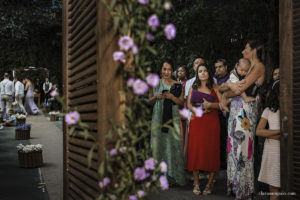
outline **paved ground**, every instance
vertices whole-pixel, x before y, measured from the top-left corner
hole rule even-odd
[[[47,116],[41,114],[37,116],[27,116],[27,123],[32,123],[31,136],[31,140],[15,140],[15,127],[6,127],[0,131],[0,200],[17,200],[21,199],[30,200],[63,200],[63,149],[61,121],[55,122],[51,122]],[[27,169],[19,167],[17,151],[16,147],[19,143],[26,144],[37,144],[39,143],[44,145],[43,154],[44,165],[40,168]]]
[[[0,131],[0,200],[17,200],[21,199],[30,200],[63,200],[63,150],[62,129],[62,125],[61,121],[55,122],[50,122],[49,116],[42,114],[36,116],[30,116],[27,118],[27,122],[32,124],[31,136],[31,140],[15,140],[14,127],[6,127]],[[192,193],[193,186],[191,180],[185,187],[171,187],[169,190],[153,194],[146,199],[149,200],[163,200],[167,199],[178,200],[231,200],[235,198],[226,195],[226,171],[221,171],[216,176],[216,182],[214,188],[213,194],[207,196],[201,195],[197,196]],[[43,154],[44,164],[41,168],[29,169],[20,168],[18,164],[18,157],[16,147],[19,143],[26,144],[43,144],[44,146]],[[254,200],[264,200],[268,199],[268,196],[256,196]],[[203,180],[201,183],[201,190],[203,190],[208,180]],[[41,187],[41,183],[45,183],[45,187]]]

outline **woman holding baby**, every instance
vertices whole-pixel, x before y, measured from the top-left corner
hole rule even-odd
[[[257,99],[246,103],[241,95],[244,91],[247,96],[256,98],[259,87],[264,83],[265,65],[263,64],[264,50],[263,46],[257,41],[253,40],[247,42],[244,50],[242,51],[243,57],[250,61],[251,66],[247,75],[244,80],[234,83],[230,82],[225,85],[230,88],[230,91],[224,92],[222,96],[222,100],[221,105],[226,104],[226,98],[232,97],[230,108],[230,113],[228,122],[227,159],[227,178],[228,176],[227,185],[228,193],[231,193],[235,195],[235,199],[253,199],[254,187],[254,170],[253,165],[254,159],[253,155],[254,151],[254,138],[258,116],[257,105]]]

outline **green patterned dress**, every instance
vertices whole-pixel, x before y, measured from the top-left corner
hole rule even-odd
[[[178,105],[173,105],[172,109],[173,119],[173,124],[174,128],[169,129],[168,133],[164,133],[161,131],[163,110],[163,104],[164,100],[163,99],[159,100],[157,99],[153,109],[151,131],[151,143],[153,155],[154,159],[159,162],[164,161],[168,164],[167,171],[168,182],[172,184],[185,185],[184,159],[183,154],[183,143],[180,131],[180,118],[178,109]],[[154,89],[153,94],[162,93],[163,90],[170,90],[170,86],[166,85],[161,79],[159,85]]]

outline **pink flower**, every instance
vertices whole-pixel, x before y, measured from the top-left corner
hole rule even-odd
[[[249,160],[252,156],[253,152],[253,142],[251,138],[249,138],[248,145],[248,158]]]
[[[190,111],[186,108],[182,108],[184,109],[179,110],[179,114],[181,115],[186,119],[188,119],[190,114]]]
[[[155,162],[154,158],[149,158],[149,159],[145,161],[145,169],[150,170],[154,170],[155,168]]]
[[[59,93],[55,90],[53,90],[50,94],[51,97],[54,97],[59,95]]]
[[[176,36],[176,29],[174,25],[172,24],[168,24],[165,26],[164,33],[165,31],[165,35],[168,40],[171,40],[175,38]]]
[[[153,73],[149,74],[146,78],[148,85],[150,85],[152,87],[157,87],[159,83],[159,76],[156,74]]]
[[[138,50],[139,50],[137,45],[133,45],[132,47],[132,51],[135,56],[138,52]]]
[[[170,10],[172,6],[171,2],[165,2],[164,5],[164,9],[166,10]]]
[[[67,124],[72,125],[77,123],[80,117],[79,113],[76,111],[68,113],[65,117],[65,120]]]
[[[124,60],[125,56],[124,52],[120,51],[117,51],[113,53],[113,58],[115,61],[122,60],[120,61]]]
[[[135,81],[133,85],[134,92],[139,95],[141,95],[148,91],[149,88],[147,84],[143,81],[139,79],[135,80]]]
[[[203,116],[203,112],[202,107],[193,107],[193,111],[195,112],[195,116],[198,117],[202,117]]]
[[[112,149],[111,151],[110,149],[110,156],[113,156],[117,154],[117,153],[116,149]]]
[[[167,171],[167,165],[165,161],[162,161],[159,166],[160,166],[161,172],[166,173]]]
[[[161,190],[167,190],[168,188],[168,181],[166,177],[167,176],[161,176],[159,179],[161,188],[163,189]]]
[[[160,23],[159,20],[158,16],[155,14],[151,15],[148,19],[148,25],[153,29],[159,26]]]
[[[127,36],[124,36],[120,38],[118,43],[121,49],[126,51],[130,49],[134,44],[132,39],[131,38]]]
[[[102,188],[109,184],[110,182],[110,178],[106,177],[100,182],[99,183],[99,187]]]
[[[149,33],[147,33],[146,36],[147,39],[151,41],[153,41],[155,39],[153,35]]]
[[[149,3],[149,0],[138,0],[139,3],[145,5]]]
[[[137,192],[137,196],[140,198],[144,197],[145,196],[145,192],[142,190],[138,190]]]
[[[134,174],[135,179],[138,180],[144,180],[147,176],[145,169],[146,168],[136,168]]]
[[[127,87],[132,87],[135,81],[135,79],[133,78],[129,78],[127,81]]]

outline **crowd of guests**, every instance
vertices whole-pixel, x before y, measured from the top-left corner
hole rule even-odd
[[[39,109],[34,100],[34,94],[37,93],[42,94],[42,101],[44,106],[49,106],[51,105],[53,109],[58,109],[58,103],[54,100],[56,99],[49,94],[53,91],[59,93],[57,85],[50,82],[48,77],[46,78],[44,83],[40,83],[39,79],[36,80],[35,85],[29,78],[25,77],[21,82],[16,75],[15,77],[14,75],[13,80],[10,80],[10,76],[8,73],[4,73],[4,79],[0,83],[0,109],[4,122],[9,119],[13,110],[12,108],[13,104],[17,105],[17,110],[26,115],[36,115],[39,113]],[[5,124],[10,124],[12,123],[2,123]]]
[[[150,91],[149,98],[149,103],[153,105],[153,109],[151,133],[151,145],[154,158],[159,161],[165,161],[168,165],[167,173],[170,184],[186,185],[186,170],[192,171],[194,184],[193,191],[194,195],[208,195],[213,192],[214,176],[220,169],[227,169],[227,191],[229,195],[234,195],[235,199],[254,199],[254,142],[255,136],[266,137],[258,181],[268,184],[271,194],[269,199],[277,199],[280,186],[280,157],[279,94],[279,69],[275,69],[273,73],[274,79],[265,90],[267,101],[263,102],[261,97],[262,86],[265,80],[265,66],[263,62],[264,48],[258,41],[248,41],[242,53],[243,57],[238,60],[233,70],[230,73],[226,59],[219,59],[214,62],[214,71],[206,62],[204,58],[195,58],[193,65],[195,76],[188,80],[188,72],[186,66],[179,66],[175,71],[170,61],[163,62],[160,72],[161,78],[158,86]],[[204,188],[200,188],[199,180],[205,171],[209,173],[208,182]],[[180,117],[180,111],[186,108],[190,111],[187,119]],[[204,113],[198,116],[199,109]],[[175,74],[175,78],[171,75]]]

